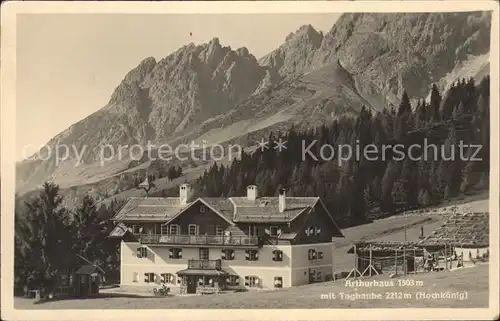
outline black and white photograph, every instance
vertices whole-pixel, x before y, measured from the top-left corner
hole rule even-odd
[[[498,2],[474,1],[222,2],[89,2],[61,3],[39,2],[12,2],[2,6],[2,157],[2,320],[163,318],[188,320],[299,319],[416,319],[421,318],[483,320],[498,318],[498,140],[498,39]]]

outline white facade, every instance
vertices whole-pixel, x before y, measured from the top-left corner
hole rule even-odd
[[[244,288],[267,289],[274,288],[277,277],[281,279],[282,287],[288,287],[310,283],[310,274],[315,275],[314,281],[324,281],[328,275],[333,274],[333,262],[332,257],[333,243],[323,243],[319,244],[285,245],[265,245],[257,249],[258,257],[257,261],[250,261],[246,259],[245,249],[231,248],[235,254],[233,260],[222,260],[222,269],[231,275],[239,277],[239,285],[228,286],[232,288]],[[137,255],[138,248],[144,246],[136,242],[121,242],[120,249],[121,262],[120,283],[124,286],[158,286],[162,281],[161,275],[168,273],[173,276],[168,282],[170,286],[180,285],[176,272],[187,268],[188,260],[199,260],[199,247],[165,246],[147,246],[147,256],[142,258]],[[209,247],[209,260],[222,259],[222,248]],[[182,248],[182,258],[176,259],[169,258],[169,248]],[[276,249],[283,252],[282,261],[273,261],[273,253]],[[311,249],[323,255],[316,255],[316,259],[309,260],[308,254]],[[252,285],[244,285],[249,282],[250,276]],[[150,274],[155,274],[152,280]]]

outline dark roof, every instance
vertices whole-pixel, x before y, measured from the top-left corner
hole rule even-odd
[[[485,247],[489,246],[489,212],[473,212],[469,213],[457,213],[449,216],[442,225],[442,226],[434,231],[424,239],[418,243],[421,246],[434,246],[447,244],[452,246],[468,248]]]
[[[95,272],[99,271],[99,270],[96,266],[92,265],[85,265],[81,267],[76,271],[76,274],[82,274],[89,275]]]

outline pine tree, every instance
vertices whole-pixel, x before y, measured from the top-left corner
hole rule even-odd
[[[70,249],[71,241],[68,231],[69,222],[68,222],[66,209],[62,207],[63,198],[59,194],[59,187],[52,183],[44,183],[42,191],[38,197],[26,203],[27,216],[31,218],[25,221],[26,233],[23,237],[23,241],[26,247],[26,255],[29,259],[29,274],[28,279],[34,286],[41,287],[51,290],[55,283],[55,279],[57,271],[67,268],[68,264],[73,261]]]
[[[431,89],[430,104],[431,114],[431,118],[432,122],[437,122],[441,121],[440,108],[441,103],[441,99],[442,99],[437,86],[436,84],[433,84]]]

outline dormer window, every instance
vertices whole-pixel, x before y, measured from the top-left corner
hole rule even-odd
[[[279,227],[275,226],[271,226],[269,230],[269,235],[272,236],[279,236],[281,233],[281,229]]]

